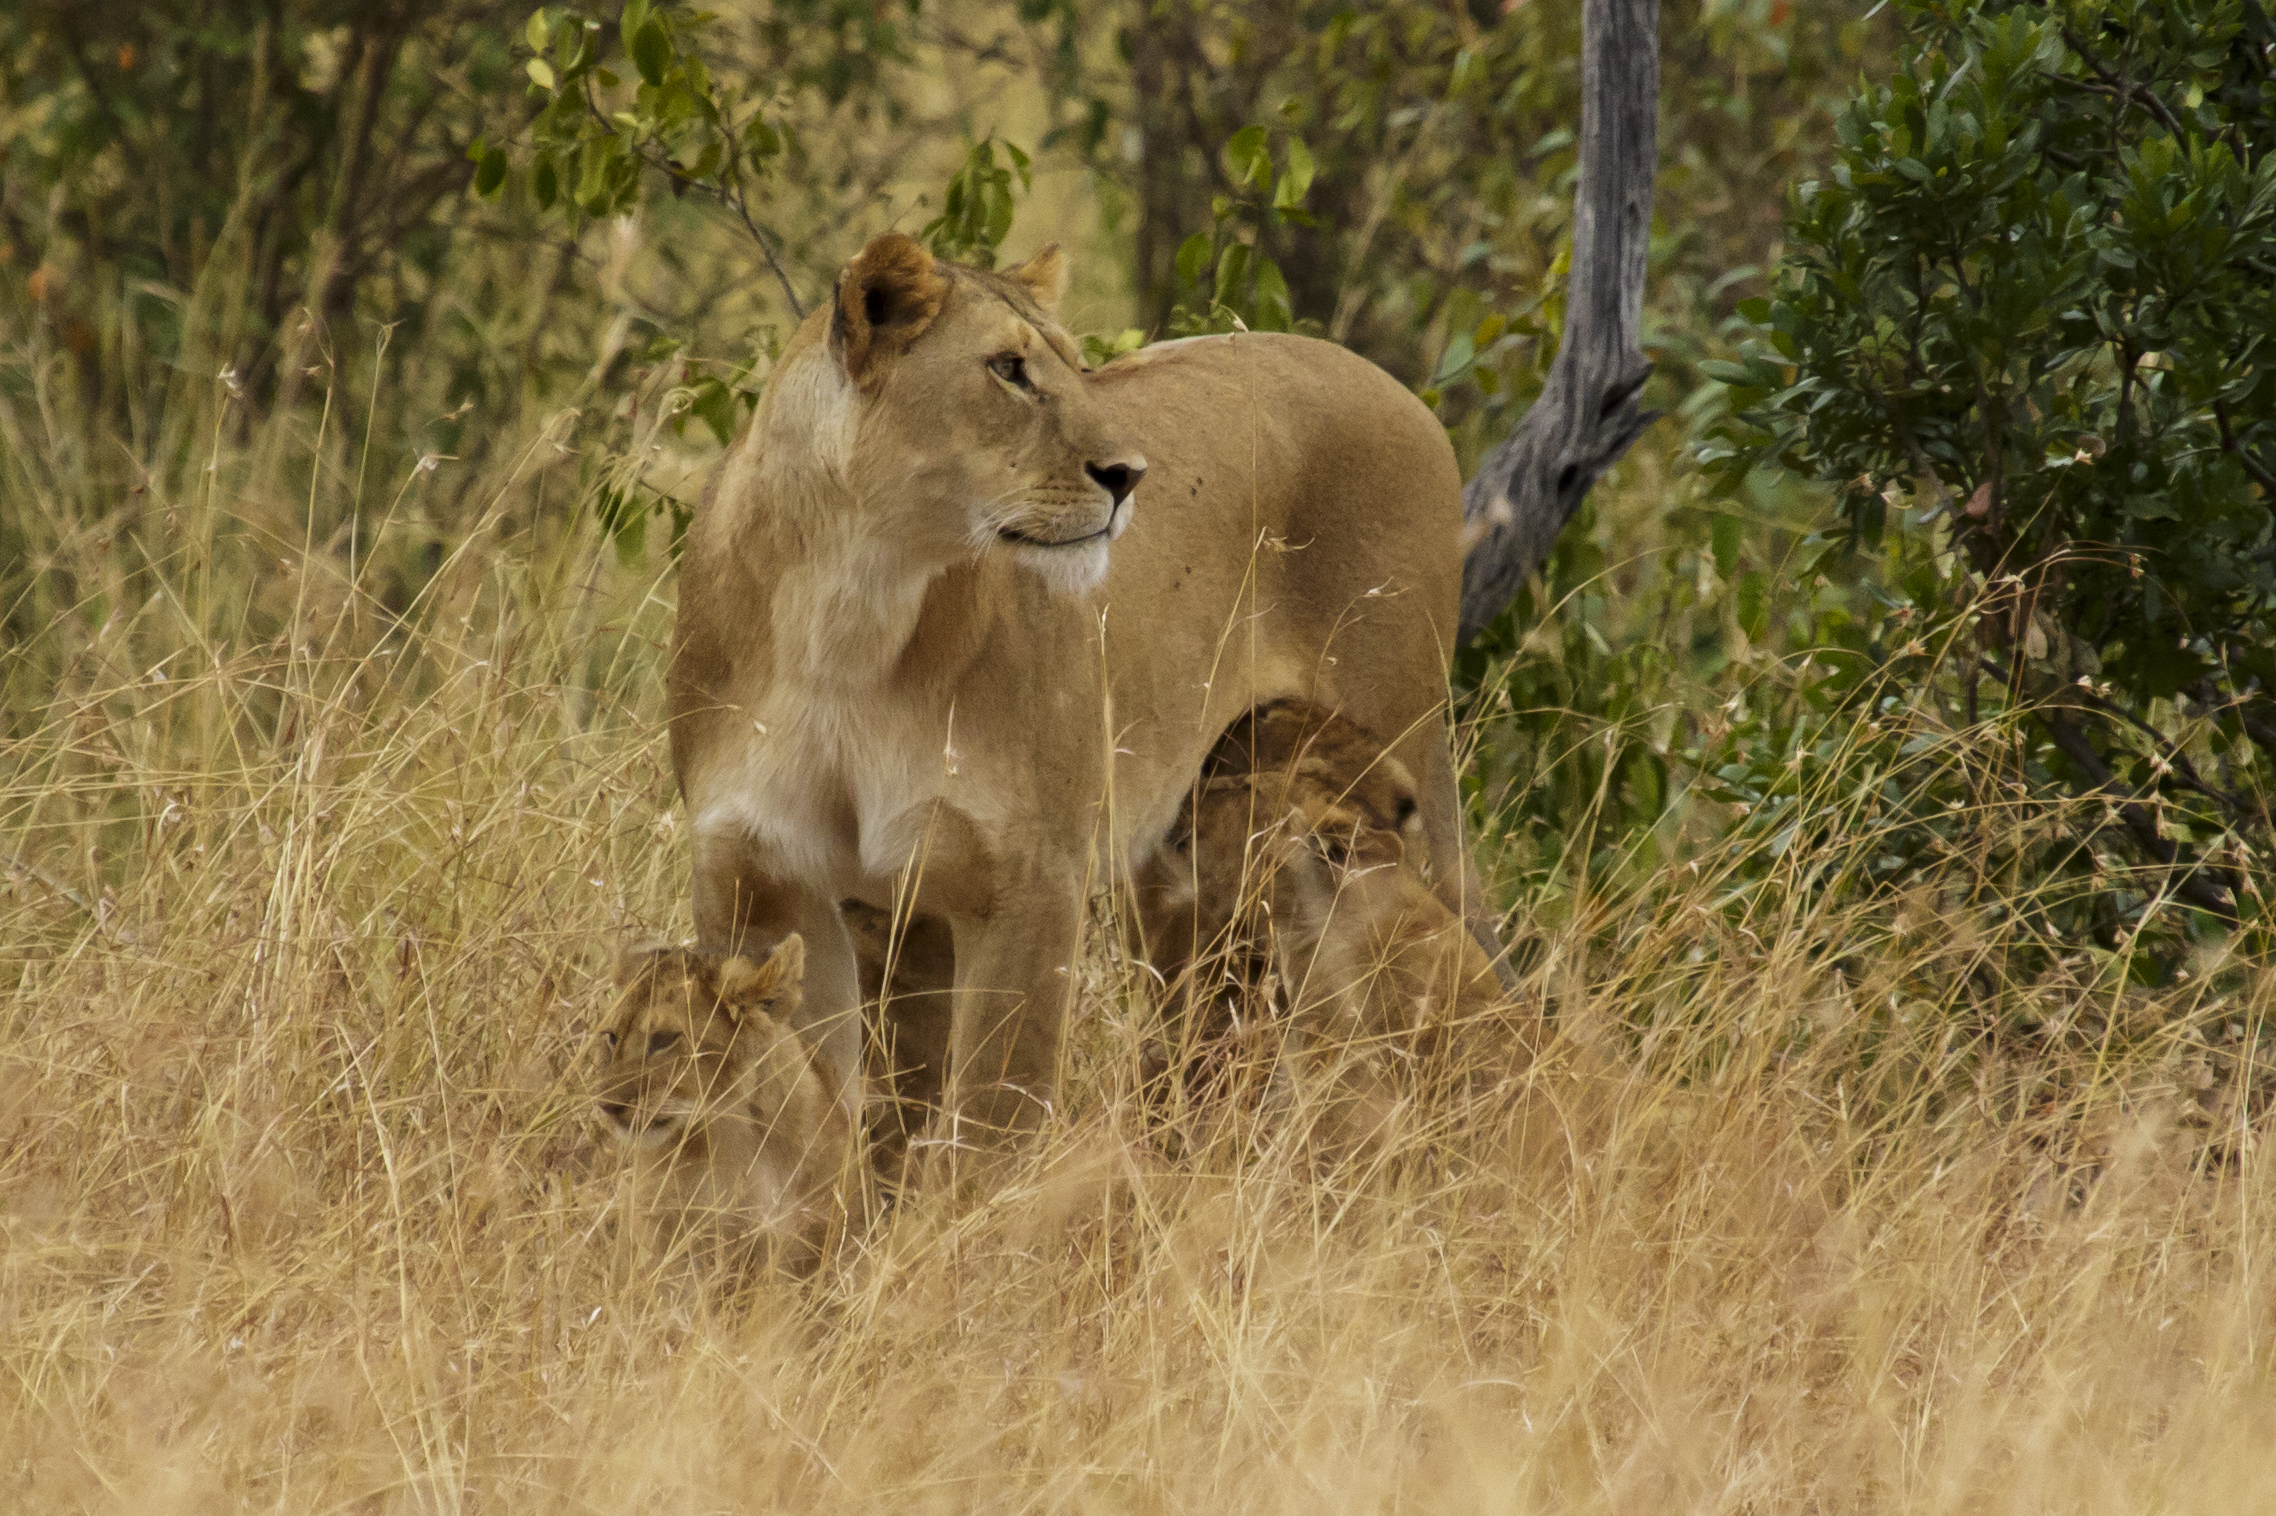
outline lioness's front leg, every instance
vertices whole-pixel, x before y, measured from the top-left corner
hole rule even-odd
[[[804,999],[791,1024],[819,1051],[830,1072],[831,1094],[858,1120],[862,1105],[860,1011],[862,997],[854,949],[834,898],[803,888],[766,869],[751,847],[740,838],[698,836],[693,859],[693,908],[699,948],[716,955],[760,958],[794,931],[805,939]]]
[[[1067,1014],[1075,984],[1075,961],[1085,904],[1081,883],[1068,877],[1005,893],[985,917],[954,919],[955,981],[949,1084],[945,1106],[949,1135],[962,1145],[993,1147],[1039,1126],[1056,1099]]]

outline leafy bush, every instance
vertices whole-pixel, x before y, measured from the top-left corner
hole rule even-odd
[[[1976,783],[2093,800],[2029,872],[2096,866],[2114,846],[2148,867],[2134,891],[2093,901],[2093,927],[2105,938],[2146,925],[2160,899],[2176,898],[2224,925],[2253,909],[2242,867],[2265,838],[2276,685],[2276,540],[2269,516],[2276,466],[2276,84],[2269,58],[2276,31],[2253,0],[2046,6],[1907,0],[1907,40],[1890,82],[1868,88],[1841,117],[1835,162],[1792,195],[1787,256],[1772,293],[1741,308],[1759,327],[1740,362],[1706,368],[1731,386],[1732,415],[1702,455],[1726,495],[1760,468],[1784,469],[1834,488],[1842,521],[1803,570],[1840,569],[1844,550],[1883,554],[1868,622],[1824,650],[1845,671],[1824,715],[1845,725],[1867,721],[1887,704],[1941,707],[1979,746]]]

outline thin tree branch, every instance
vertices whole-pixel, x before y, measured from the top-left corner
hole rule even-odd
[[[699,190],[734,212],[760,249],[795,319],[803,320],[807,313],[772,242],[750,214],[738,185],[730,190],[724,171],[718,184],[707,183],[682,173],[673,163],[642,145],[634,149],[636,157],[680,186]],[[601,112],[587,84],[583,97],[589,116],[609,131],[616,131],[616,124]],[[738,156],[731,134],[723,132],[730,154]],[[732,157],[727,171],[740,173]]]
[[[2081,36],[2066,24],[2062,30],[2063,38],[2112,93],[2123,99],[2138,99],[2176,139],[2183,137],[2183,129],[2175,114],[2150,90],[2105,66]]]
[[[2064,707],[2041,705],[2033,711],[2057,746],[2089,781],[2089,795],[2098,794],[2111,804],[2138,847],[2167,871],[2174,895],[2232,925],[2240,918],[2234,902],[2235,882],[2228,872],[2208,864],[2181,864],[2178,845],[2160,834],[2154,814],[2131,789],[2121,784]]]
[[[2250,808],[2241,796],[2220,789],[2204,779],[2188,757],[2165,736],[2135,714],[2082,688],[2064,690],[2064,698],[2092,709],[2106,717],[2129,725],[2148,738],[2157,749],[2159,757],[2182,787],[2192,790],[2235,812],[2248,815]],[[1986,658],[1979,661],[1984,670],[2014,688],[2021,671],[2020,663],[2013,677],[1995,661]]]
[[[758,244],[781,289],[794,317],[802,320],[807,313],[795,290],[774,246],[748,212],[743,196],[739,190],[730,198],[723,192],[721,198],[734,209],[749,233]]]
[[[2213,407],[2225,451],[2235,456],[2250,475],[2272,499],[2276,499],[2276,475],[2258,461],[2236,438],[2226,402],[2216,401]]]

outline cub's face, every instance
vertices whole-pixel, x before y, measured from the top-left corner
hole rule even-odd
[[[1207,772],[1217,776],[1257,775],[1260,795],[1269,790],[1282,797],[1297,826],[1316,840],[1320,851],[1334,862],[1370,866],[1399,862],[1423,830],[1417,786],[1408,768],[1366,729],[1332,711],[1300,701],[1283,700],[1261,707],[1229,729],[1207,760]]]
[[[777,947],[761,965],[739,957],[721,962],[685,948],[656,948],[629,952],[616,973],[622,993],[603,1034],[608,1060],[600,1083],[599,1108],[619,1136],[640,1146],[679,1145],[713,1113],[737,1097],[754,1043],[776,1036],[779,1022],[799,1008],[804,943],[794,934]]]

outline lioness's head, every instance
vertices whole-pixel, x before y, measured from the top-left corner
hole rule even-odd
[[[845,410],[835,435],[862,532],[945,565],[1004,552],[1069,592],[1080,592],[1104,579],[1109,542],[1128,526],[1146,460],[1089,395],[1081,350],[1052,314],[1066,283],[1066,261],[1054,245],[1007,272],[987,272],[939,261],[908,236],[890,233],[874,239],[843,269],[822,322],[823,347],[802,360],[827,370],[782,377],[790,408]]]
[[[785,1022],[800,1006],[804,951],[802,938],[792,934],[759,965],[739,956],[721,962],[685,948],[654,948],[629,952],[617,968],[622,993],[603,1035],[609,1053],[598,1102],[603,1115],[621,1136],[641,1146],[679,1145],[726,1104],[742,1099],[753,1062],[786,1038],[796,1041]]]

